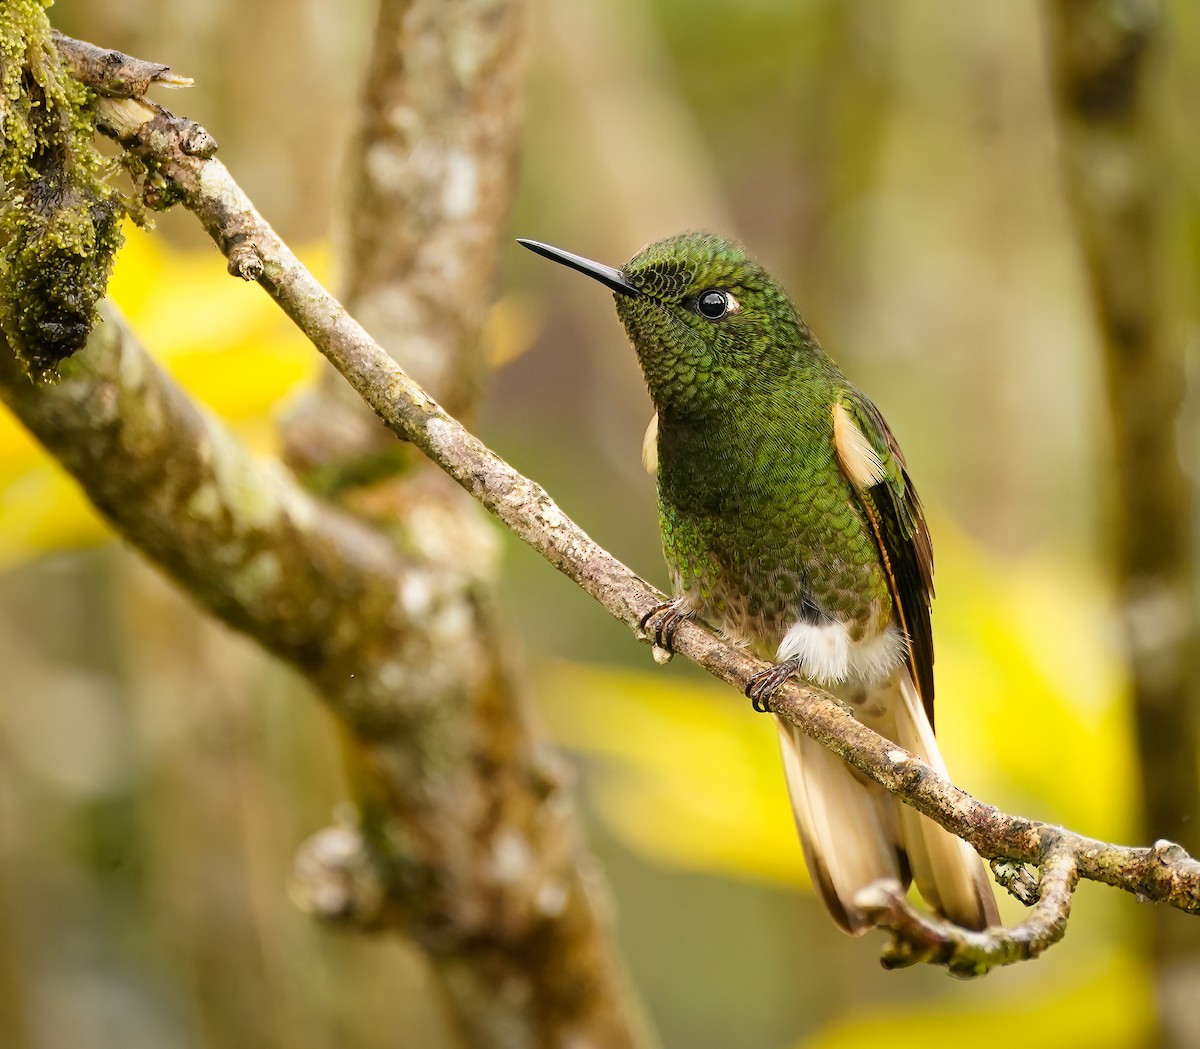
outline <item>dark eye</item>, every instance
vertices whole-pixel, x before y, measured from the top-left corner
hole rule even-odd
[[[723,318],[730,310],[730,296],[726,292],[716,289],[710,289],[700,293],[696,298],[695,307],[698,313],[705,318],[714,321]]]

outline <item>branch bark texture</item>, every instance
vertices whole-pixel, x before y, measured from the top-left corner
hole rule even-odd
[[[504,228],[515,191],[523,109],[527,6],[518,0],[482,0],[448,5],[439,0],[385,0],[380,6],[374,46],[368,64],[356,136],[350,150],[349,207],[342,227],[343,301],[413,377],[456,417],[474,410],[484,372],[479,336],[491,299]]]
[[[420,510],[421,524],[404,517],[389,524],[396,546],[354,519],[311,500],[279,467],[255,463],[156,369],[110,313],[105,326],[56,387],[33,386],[22,379],[14,357],[0,354],[0,386],[12,408],[79,478],[111,521],[209,608],[297,667],[317,685],[356,735],[380,799],[363,849],[381,868],[388,891],[373,910],[364,891],[354,896],[358,921],[400,925],[438,960],[459,1019],[472,1045],[492,1047],[571,1043],[628,1046],[638,1041],[596,907],[559,772],[513,694],[506,654],[478,592],[492,574],[492,534],[438,489],[399,503]],[[164,79],[165,69],[71,41],[59,41],[74,69],[117,108],[137,108],[148,83]],[[211,155],[216,143],[193,126],[187,148],[196,156]],[[160,203],[171,188],[160,180],[153,189]]]
[[[396,524],[417,554],[407,558],[364,523],[314,500],[279,465],[254,461],[216,421],[198,411],[138,347],[111,311],[85,348],[71,361],[61,382],[49,387],[31,385],[6,345],[0,349],[0,397],[82,485],[115,528],[206,607],[306,675],[355,735],[385,811],[366,820],[377,837],[365,843],[366,861],[378,868],[387,893],[357,893],[335,913],[315,905],[326,917],[401,928],[438,961],[471,1046],[565,1045],[573,1033],[585,1032],[596,1046],[643,1044],[625,1006],[625,990],[593,899],[588,863],[579,851],[564,774],[504,684],[505,653],[481,650],[482,637],[464,595],[467,565],[489,557],[491,542],[465,529],[456,510],[441,514],[425,499],[421,527]],[[458,657],[448,669],[445,651]]]
[[[455,411],[470,413],[478,401],[484,369],[480,334],[491,299],[503,232],[515,190],[523,96],[526,6],[523,0],[480,0],[450,4],[435,0],[380,0],[350,147],[337,248],[337,270],[343,294],[394,359]],[[442,528],[459,535],[489,530],[482,509],[423,457],[395,439],[331,366],[283,423],[287,459],[313,487],[368,516],[385,533],[434,513]],[[513,1016],[512,989],[524,982],[549,1040],[562,1037],[563,1016],[579,1015],[578,1035],[623,1044],[641,1027],[636,1004],[624,987],[613,948],[596,922],[589,938],[576,937],[572,951],[595,971],[589,985],[565,959],[436,952],[429,956],[471,1044],[491,1045],[498,1019]],[[478,572],[464,582],[462,599],[477,650],[492,661],[484,673],[445,648],[441,693],[409,677],[396,687],[424,691],[424,702],[440,706],[460,692],[467,707],[488,710],[491,732],[518,753],[541,745],[523,713],[527,678],[513,662],[495,599],[495,573]],[[365,887],[360,867],[338,861],[323,884],[356,908],[362,892],[340,893],[337,886]],[[347,840],[346,828],[332,828],[313,839],[313,846]],[[486,795],[495,768],[476,769],[476,790]],[[589,864],[581,839],[573,843],[577,864]],[[533,866],[556,862],[555,856],[531,855]],[[356,786],[369,807],[369,788],[359,779]],[[512,841],[509,831],[498,825],[492,836]],[[313,848],[306,855],[325,855],[329,849]]]

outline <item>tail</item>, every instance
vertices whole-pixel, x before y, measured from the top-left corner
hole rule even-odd
[[[853,903],[857,892],[872,882],[885,877],[908,884],[910,874],[924,900],[934,912],[959,925],[978,930],[999,922],[995,899],[981,859],[970,846],[857,773],[849,765],[787,723],[778,721],[786,780],[809,872],[836,922],[848,933],[858,934],[871,927],[869,920]],[[874,689],[857,709],[859,720],[921,758],[945,777],[946,769],[921,702],[905,667],[888,684]]]

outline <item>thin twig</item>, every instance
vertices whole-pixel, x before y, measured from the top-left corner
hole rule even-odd
[[[920,913],[912,905],[900,885],[893,881],[878,882],[861,891],[855,900],[878,926],[892,933],[892,941],[882,955],[885,968],[904,968],[921,962],[943,965],[955,976],[968,977],[983,975],[992,968],[1034,958],[1064,937],[1078,874],[1077,858],[1068,847],[1056,848],[1043,864],[1038,884],[1039,898],[1028,918],[1012,928],[990,928],[979,933]]]
[[[142,98],[153,84],[171,88],[190,87],[194,83],[191,78],[175,74],[168,66],[139,59],[54,32],[52,38],[59,53],[67,67],[76,78],[100,94],[112,97]]]

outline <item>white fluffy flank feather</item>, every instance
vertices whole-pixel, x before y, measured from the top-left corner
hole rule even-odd
[[[849,683],[859,683],[869,685],[888,680],[903,659],[905,650],[903,636],[893,625],[871,638],[857,642],[852,641],[847,627],[838,621],[816,624],[799,621],[791,627],[779,645],[776,658],[781,662],[793,658],[800,659],[802,676],[822,686]]]

